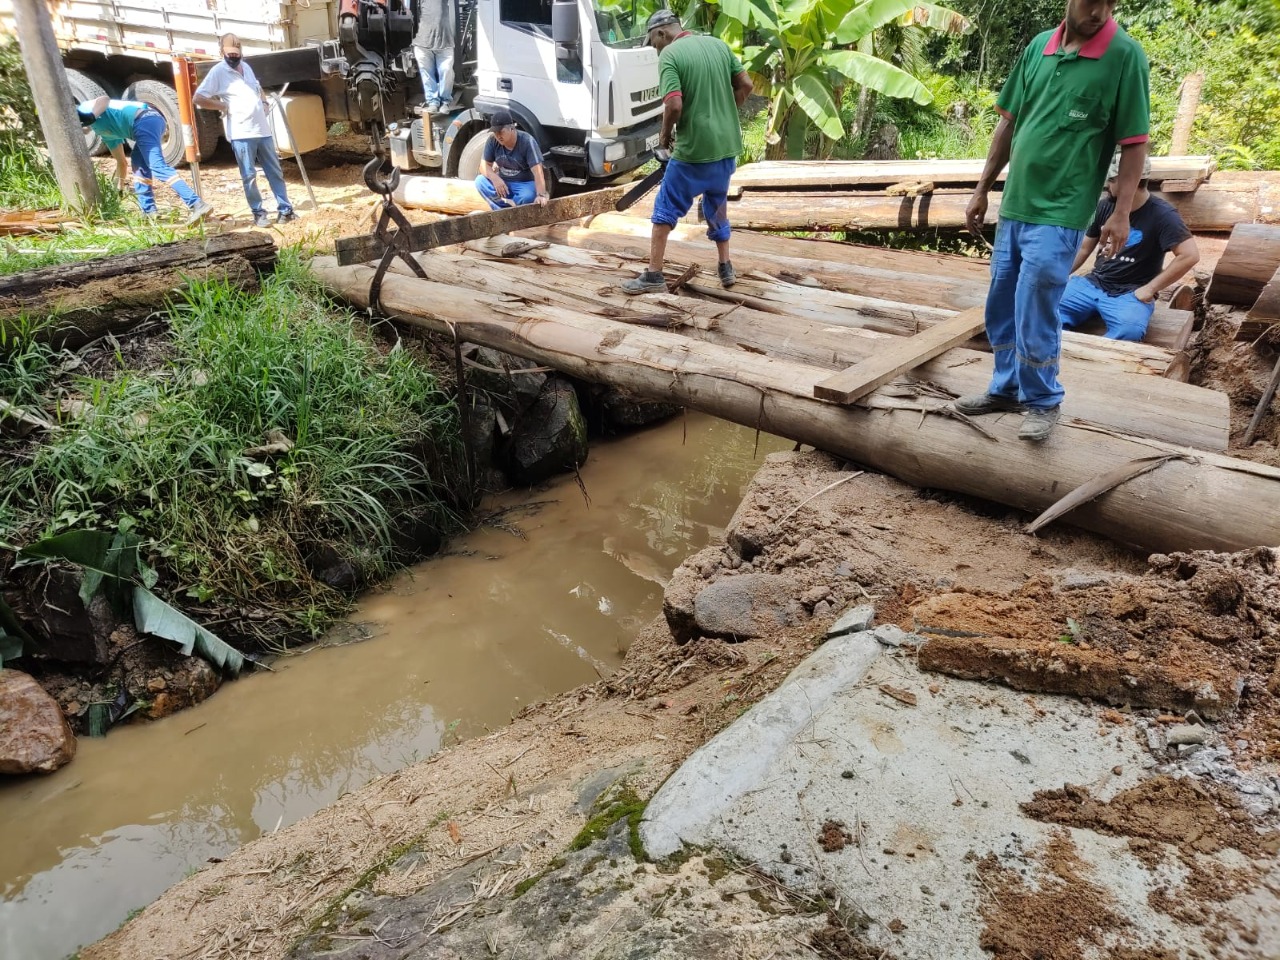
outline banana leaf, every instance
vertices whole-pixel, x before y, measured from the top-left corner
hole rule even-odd
[[[235,677],[244,667],[244,656],[205,628],[189,618],[142,586],[135,586],[133,592],[133,607],[136,627],[139,631],[169,640],[179,646],[183,654],[190,656],[193,652]]]

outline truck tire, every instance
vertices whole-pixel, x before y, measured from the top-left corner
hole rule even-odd
[[[180,112],[177,93],[172,87],[161,81],[153,79],[140,79],[130,85],[124,92],[124,99],[144,102],[155,109],[163,116],[166,124],[165,136],[162,142],[162,150],[165,160],[175,168],[184,163],[185,152],[182,138]]]
[[[202,161],[208,160],[216,150],[223,133],[222,117],[215,111],[193,108],[195,116],[195,131],[198,159]]]
[[[481,128],[476,130],[466,142],[458,156],[456,174],[457,178],[473,181],[480,173],[480,166],[488,136],[488,132]]]
[[[71,68],[66,68],[66,73],[73,97],[79,103],[109,94],[103,85],[90,75],[79,70]],[[85,133],[86,145],[91,156],[105,155],[108,151],[99,135],[92,131]]]

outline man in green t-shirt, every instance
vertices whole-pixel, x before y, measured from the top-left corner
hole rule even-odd
[[[1037,36],[1024,51],[998,97],[997,106],[1001,115],[981,179],[967,209],[968,228],[980,237],[990,191],[1007,163],[1010,169],[1001,199],[985,325],[994,355],[994,375],[986,393],[957,399],[955,409],[968,415],[1025,410],[1019,437],[1033,441],[1045,441],[1057,421],[1064,392],[1057,379],[1061,339],[1057,312],[1085,227],[1090,223],[1116,144],[1121,150],[1119,173],[1111,190],[1117,205],[1099,234],[1099,257],[1117,256],[1126,246],[1130,214],[1146,156],[1149,127],[1149,67],[1143,50],[1112,19],[1117,0],[1068,0],[1063,23]]]
[[[675,224],[688,213],[699,194],[708,237],[717,244],[719,277],[723,286],[730,287],[737,280],[727,250],[731,230],[727,217],[727,190],[742,144],[738,110],[752,90],[752,82],[739,59],[722,40],[685,31],[673,11],[663,8],[655,12],[648,20],[648,43],[659,51],[660,88],[664,103],[660,148],[671,153],[652,212],[651,249],[648,269],[620,286],[629,295],[666,290],[662,269],[667,241]]]

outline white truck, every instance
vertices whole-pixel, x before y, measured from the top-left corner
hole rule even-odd
[[[661,116],[656,53],[645,45],[645,21],[663,0],[458,0],[455,50],[457,109],[452,114],[416,116],[423,94],[411,44],[417,25],[417,0],[50,0],[49,6],[73,93],[79,100],[105,94],[148,102],[165,115],[168,125],[167,158],[176,165],[184,156],[173,61],[190,60],[201,77],[220,56],[218,38],[229,31],[240,36],[246,60],[269,91],[288,84],[289,120],[299,153],[323,143],[330,125],[340,121],[369,134],[377,151],[389,150],[393,162],[402,169],[431,168],[450,176],[475,176],[491,113],[509,109],[542,146],[553,187],[557,183],[580,185],[610,180],[646,162],[656,145]],[[217,114],[197,109],[194,126],[199,156],[211,156],[222,133]],[[12,33],[12,19],[5,0],[0,0],[0,22]]]

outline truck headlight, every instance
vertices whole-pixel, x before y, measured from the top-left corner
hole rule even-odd
[[[604,152],[604,159],[607,161],[615,161],[623,158],[626,154],[626,147],[624,143],[615,141],[607,145]]]

